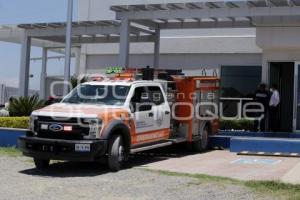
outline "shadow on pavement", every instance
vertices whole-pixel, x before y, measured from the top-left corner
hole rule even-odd
[[[28,169],[23,170],[18,172],[20,173],[28,175],[38,176],[49,177],[62,177],[60,178],[69,177],[85,177],[96,176],[104,174],[109,172],[109,171],[106,166],[106,165],[94,162],[54,162],[56,163],[52,163],[48,169],[42,169],[44,170],[34,168]]]
[[[56,162],[52,163],[48,169],[39,170],[35,168],[27,169],[18,172],[20,173],[28,175],[48,177],[87,177],[96,176],[108,173],[113,173],[107,167],[105,161],[100,163],[94,162]],[[124,170],[145,165],[148,164],[165,160],[173,158],[178,158],[186,156],[196,154],[187,150],[183,144],[179,144],[177,145],[171,146],[158,149],[152,150],[130,155],[129,161],[124,164],[123,169]]]

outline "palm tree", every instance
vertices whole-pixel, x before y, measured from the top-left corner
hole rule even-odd
[[[14,98],[10,103],[8,107],[8,109],[10,116],[30,116],[32,112],[33,111],[41,108],[44,107],[44,101],[39,99],[39,97],[37,96],[33,96],[29,97],[24,97]]]

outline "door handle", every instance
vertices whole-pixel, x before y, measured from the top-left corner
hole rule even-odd
[[[148,114],[149,117],[153,117],[154,115],[152,112]]]
[[[168,115],[170,114],[170,111],[165,111],[165,114]]]

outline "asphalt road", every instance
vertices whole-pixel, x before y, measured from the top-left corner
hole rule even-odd
[[[43,171],[36,170],[31,159],[23,157],[11,157],[0,155],[0,200],[23,199],[68,199],[72,200],[77,199],[103,199],[107,200],[112,199],[132,200],[134,199],[141,200],[145,199],[154,200],[174,200],[178,199],[199,200],[222,200],[241,199],[245,200],[256,199],[272,199],[259,194],[255,194],[246,188],[229,184],[201,183],[196,179],[187,177],[168,176],[155,172],[150,172],[141,167],[144,163],[153,162],[159,162],[160,160],[176,158],[185,154],[179,155],[171,151],[171,152],[159,154],[154,152],[138,155],[131,158],[130,162],[123,171],[112,173],[107,170],[105,166],[95,163],[55,163],[51,165],[50,169]]]

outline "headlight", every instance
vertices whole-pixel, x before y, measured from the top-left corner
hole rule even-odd
[[[37,116],[31,115],[30,118],[29,127],[30,131],[34,132],[35,130],[35,123],[38,118]]]
[[[102,129],[102,120],[98,119],[84,119],[85,124],[86,123],[89,123],[89,133],[88,137],[84,137],[87,139],[95,139],[100,138],[100,133]]]

